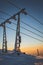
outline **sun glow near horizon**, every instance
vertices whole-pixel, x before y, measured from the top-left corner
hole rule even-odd
[[[22,47],[20,48],[21,52],[25,52],[27,54],[37,55],[37,49],[40,51],[38,52],[43,54],[43,46],[41,45],[37,46],[39,45],[36,46],[30,47]],[[10,50],[11,50],[11,51],[15,48],[11,47],[7,49]]]

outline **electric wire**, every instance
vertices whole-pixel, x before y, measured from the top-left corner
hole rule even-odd
[[[22,21],[21,22],[26,25],[39,32],[42,34],[43,34],[43,32],[42,32],[34,27]],[[2,12],[5,14],[6,12]],[[8,14],[6,14],[6,15],[7,15]]]
[[[21,28],[26,30],[27,31],[28,31],[36,35],[41,37],[42,39],[43,37],[43,36],[40,35],[30,30],[25,28],[26,27],[20,26]],[[14,25],[18,25],[16,23],[10,22],[13,23]],[[0,19],[4,19],[5,20],[4,18],[0,18]]]
[[[22,9],[11,2],[12,1],[7,0],[9,4],[10,4],[15,7],[19,9]]]
[[[21,33],[23,34],[30,37],[39,41],[43,42],[43,41],[30,35],[26,34],[22,32]]]
[[[6,19],[1,17],[0,19],[1,19],[5,20]]]
[[[32,38],[39,41],[43,42],[43,41],[30,35],[26,34],[22,32],[19,32],[24,35]],[[7,26],[6,27],[14,31],[16,31],[16,30],[11,28]]]
[[[43,33],[43,32],[42,32],[34,27],[28,24],[23,21],[20,22],[22,23],[35,30],[41,33],[42,35]],[[3,18],[2,17],[2,19],[3,19]],[[40,35],[39,34],[39,36],[40,36]]]
[[[42,25],[43,25],[43,23],[41,23],[41,21],[36,18],[32,15],[28,13],[28,16],[32,17],[32,18]]]
[[[29,16],[33,18],[35,20],[42,25],[43,25],[43,23],[40,23],[42,22],[29,13],[27,13],[28,15]],[[18,9],[22,9],[21,8],[14,4],[10,1],[8,1],[8,3],[14,6]]]
[[[0,12],[6,15],[11,16],[11,15],[4,11],[0,10]]]
[[[42,38],[43,38],[43,36],[40,35],[28,29],[27,29],[24,27],[20,25],[21,28],[25,30],[34,34]],[[12,24],[17,25],[16,23],[11,22]]]
[[[35,30],[41,33],[42,35],[43,33],[43,32],[42,32],[34,27],[28,24],[23,21],[21,21],[21,22],[29,27],[30,27]]]

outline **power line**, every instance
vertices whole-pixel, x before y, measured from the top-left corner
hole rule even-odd
[[[36,35],[41,37],[42,39],[43,37],[43,36],[40,35],[34,32],[23,27],[21,28],[24,29]]]
[[[12,1],[7,0],[9,4],[10,4],[15,7],[19,9],[22,9],[11,2]]]
[[[36,18],[32,15],[28,13],[27,12],[28,16],[29,16],[33,18],[35,20],[42,25],[43,25],[43,23],[41,23],[41,21]],[[16,5],[11,2],[11,1],[7,1],[10,2],[8,3],[14,6],[18,9],[22,9],[20,8]]]
[[[22,32],[19,32],[24,35],[32,38],[39,41],[43,42],[43,41],[30,35],[26,34]],[[12,29],[10,30],[16,31],[16,30],[11,28],[7,26],[7,28]]]
[[[35,30],[41,33],[42,35],[43,33],[43,32],[42,32],[34,27],[28,24],[23,21],[21,21],[22,23]],[[42,37],[39,35],[38,35],[38,36]],[[2,19],[3,19],[3,18],[2,17]],[[32,33],[33,33],[33,32],[32,31]],[[37,34],[36,33],[36,35],[37,35]]]
[[[21,28],[26,30],[27,31],[32,33],[42,38],[43,38],[43,36],[40,35],[30,30],[29,30],[22,26],[20,26]],[[10,22],[13,23],[14,25],[18,25],[16,23]]]
[[[0,12],[5,14],[9,16],[11,16],[11,15],[4,11],[0,10]]]
[[[43,42],[43,41],[30,35],[26,34],[22,32],[21,33],[27,36],[37,40]]]
[[[43,32],[42,32],[39,30],[28,24],[22,21],[22,23],[23,23],[28,26],[39,32],[43,34]],[[7,15],[8,14],[10,16],[9,14],[3,11],[0,11],[1,12]]]
[[[22,21],[22,23],[23,23],[28,26],[41,33],[42,35],[43,33],[43,32],[42,32],[34,27]],[[7,14],[10,15],[8,13],[1,11],[0,12],[1,12],[7,15]]]
[[[43,32],[42,32],[34,27],[22,21],[21,22],[29,27],[30,27],[35,30],[41,33],[42,35],[43,33]]]
[[[25,8],[22,9],[18,12],[12,16],[10,15],[6,12],[0,10],[0,12],[5,14],[11,16],[9,19],[13,18],[14,19],[16,15],[18,15],[20,13],[27,15],[27,11],[26,13]]]
[[[27,29],[22,26],[21,27],[22,29],[26,29],[25,30],[30,32],[36,35],[41,37],[42,39],[43,37],[43,36],[40,35],[32,31]],[[0,19],[4,19],[5,21],[5,18],[0,18]],[[10,23],[13,23],[15,25],[17,24],[12,22]]]
[[[5,20],[6,19],[1,17],[0,19],[1,19]]]
[[[42,40],[36,38],[26,34],[22,32],[20,33],[22,33],[27,36],[28,36],[37,40],[42,41]],[[12,30],[14,30],[13,28]],[[10,27],[10,29],[11,29],[11,28]],[[16,30],[15,29],[15,31],[16,31]]]
[[[40,22],[42,21],[40,21],[32,15],[28,13],[28,16],[32,17],[32,18],[42,25],[43,25],[43,23]]]

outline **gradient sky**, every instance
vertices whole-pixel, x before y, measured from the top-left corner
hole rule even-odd
[[[40,20],[41,23],[43,23],[43,0],[9,0],[10,1],[14,4],[21,8],[26,8],[26,11],[33,16],[39,20]],[[33,52],[35,48],[35,52],[37,48],[42,51],[43,51],[43,42],[36,40],[32,38],[26,36],[22,34],[21,35],[21,40],[22,38],[21,45],[21,50],[23,51],[30,52],[31,49],[31,52],[33,48]],[[9,14],[10,15],[7,15],[3,13],[0,12],[0,18],[5,18],[5,20],[11,16],[19,11],[19,9],[18,9],[14,6],[8,3],[8,0],[4,0],[0,0],[0,10],[1,10]],[[21,14],[21,20],[30,25],[43,32],[43,25],[42,25],[32,18],[30,16]],[[6,27],[7,32],[6,30],[7,36],[7,40],[8,44],[7,42],[8,48],[8,49],[12,49],[10,50],[14,49],[15,40],[16,34],[15,36],[16,32],[11,30],[7,28]],[[23,29],[21,29],[21,31],[34,37],[39,39],[43,40],[43,38],[40,37],[30,32]],[[0,48],[2,48],[3,38],[3,29],[4,28],[0,27]],[[38,32],[35,30],[21,23],[21,25],[30,30],[42,36],[43,36],[43,34],[42,34],[39,32]],[[12,24],[6,24],[6,26],[8,26],[14,29],[16,29],[16,26]],[[0,19],[0,23],[3,22],[5,21],[2,19]],[[17,21],[13,20],[11,21],[17,23]]]

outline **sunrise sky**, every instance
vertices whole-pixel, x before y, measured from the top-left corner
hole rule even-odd
[[[26,11],[37,19],[40,20],[41,23],[43,23],[43,0],[8,0],[11,1],[12,3],[15,4],[16,6],[20,8],[26,8]],[[43,42],[40,41],[32,38],[28,36],[25,36],[25,35],[21,34],[21,47],[20,47],[21,51],[25,52],[30,54],[37,54],[37,49],[39,49],[39,52],[42,53],[43,50]],[[6,19],[13,15],[13,14],[17,13],[20,10],[13,5],[9,3],[7,0],[0,0],[0,11],[4,11],[5,12],[8,13],[8,14],[5,14],[6,13],[0,12],[0,23],[4,22]],[[20,22],[23,21],[26,23],[41,31],[41,32],[43,32],[43,25],[37,22],[37,21],[32,18],[30,16],[21,14],[21,19],[20,19]],[[7,34],[7,47],[8,47],[8,50],[13,50],[15,48],[15,37],[16,37],[16,32],[10,29],[9,29],[6,27],[6,34]],[[39,37],[42,36],[43,37],[43,33],[41,33],[33,29],[28,26],[27,26],[25,24],[21,23],[21,26],[25,27],[27,29],[34,32],[40,35],[40,36],[38,36],[28,31],[27,31],[22,28],[21,29],[20,31],[26,34],[30,35],[36,38],[42,40],[43,41],[43,38]],[[3,28],[2,27],[0,27],[0,50],[2,48],[2,43],[3,43]],[[9,26],[10,28],[12,28],[16,30],[16,25],[13,24],[6,24],[6,26]],[[11,20],[12,22],[17,23],[17,21],[14,20]],[[5,20],[2,19],[1,18],[5,18]],[[9,15],[8,14],[9,14]]]

